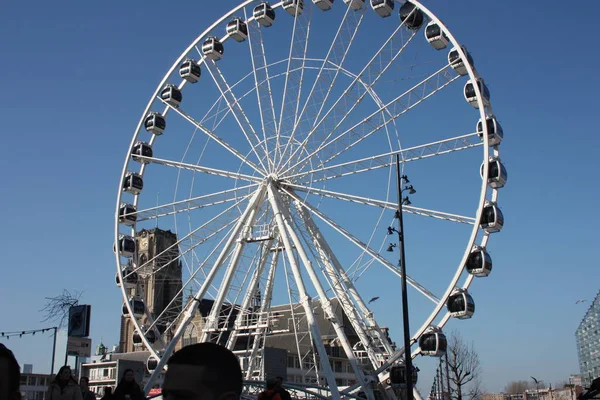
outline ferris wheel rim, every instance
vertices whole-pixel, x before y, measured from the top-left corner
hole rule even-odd
[[[115,243],[117,243],[120,234],[119,211],[122,201],[121,197],[122,193],[121,183],[128,171],[128,167],[131,160],[130,154],[141,130],[144,119],[152,107],[159,92],[179,65],[201,41],[208,34],[237,12],[252,4],[254,0],[248,0],[233,9],[225,14],[202,33],[194,41],[178,58],[159,84],[155,92],[143,113],[136,130],[128,151],[122,173],[118,193],[115,220]],[[441,311],[447,299],[456,287],[464,270],[464,266],[470,250],[477,240],[477,235],[481,229],[476,222],[474,225],[469,243],[464,253],[454,278],[436,308],[435,314],[413,334],[412,341],[415,343]],[[458,41],[457,42],[449,29],[430,11],[418,1],[410,0],[433,21],[437,22],[449,38],[453,45],[465,60],[466,57]],[[480,117],[482,121],[492,113],[491,105],[484,104],[482,100],[482,94],[478,85],[474,85],[474,90],[476,91]],[[484,205],[488,197],[489,186],[486,181],[482,178],[482,188],[475,220],[480,222]],[[484,160],[488,160],[490,156],[490,149],[487,124],[483,123],[483,150]],[[475,82],[479,75],[472,65],[466,63],[469,79]],[[121,292],[129,313],[132,317],[133,313],[124,285],[121,285]],[[152,345],[148,343],[145,337],[141,335],[145,346],[154,357],[160,358],[158,352],[153,350]],[[498,189],[492,188],[490,200],[496,202],[498,198]],[[117,262],[117,273],[122,273],[122,264],[117,250],[116,256]],[[470,274],[462,287],[467,289],[474,279]],[[490,234],[484,231],[481,244],[486,245]],[[447,312],[438,326],[443,327],[450,317]],[[140,332],[142,328],[134,317],[131,318],[136,329]],[[488,163],[484,162],[483,170],[485,177],[488,173]],[[498,144],[493,147],[493,156],[498,156]],[[139,174],[143,176],[145,165],[141,165]],[[134,200],[134,205],[138,203],[139,195],[135,195]],[[275,8],[281,6],[282,2],[272,6]],[[156,136],[152,136],[151,141],[155,140]]]

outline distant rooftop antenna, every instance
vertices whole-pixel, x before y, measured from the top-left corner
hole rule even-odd
[[[157,192],[156,201],[156,211],[155,216],[156,221],[155,228],[158,228],[158,215],[159,197],[159,192]]]

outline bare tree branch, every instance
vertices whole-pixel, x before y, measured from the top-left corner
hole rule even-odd
[[[46,302],[44,306],[39,312],[45,313],[41,322],[54,322],[59,330],[66,327],[70,308],[79,304],[79,301],[83,293],[78,291],[72,293],[65,289],[64,288],[60,295],[53,297],[45,297]]]
[[[457,332],[453,332],[450,337],[448,342],[447,361],[449,369],[449,374],[450,382],[454,385],[452,397],[457,400],[475,400],[481,396],[479,380],[481,371],[479,358],[472,343],[466,344],[462,338]],[[470,383],[469,390],[465,392],[465,385]]]

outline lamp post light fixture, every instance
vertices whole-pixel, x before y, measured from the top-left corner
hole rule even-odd
[[[411,349],[407,289],[405,253],[405,247],[402,206],[411,204],[408,196],[403,197],[403,193],[406,191],[410,194],[417,193],[413,186],[409,184],[408,176],[400,174],[400,163],[399,156],[397,153],[396,158],[397,186],[398,194],[398,207],[394,218],[398,219],[398,229],[391,226],[387,228],[388,230],[388,235],[392,235],[395,231],[398,235],[399,247],[400,247],[399,264],[401,271],[402,305],[403,319],[404,359],[406,386],[406,400],[413,400],[413,370],[411,354]],[[392,251],[396,245],[391,243],[386,251]],[[402,187],[403,183],[407,186]]]

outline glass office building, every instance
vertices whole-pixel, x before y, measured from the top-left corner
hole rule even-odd
[[[591,380],[600,376],[600,291],[589,308],[576,331],[576,337],[580,368],[584,386],[589,386]]]

